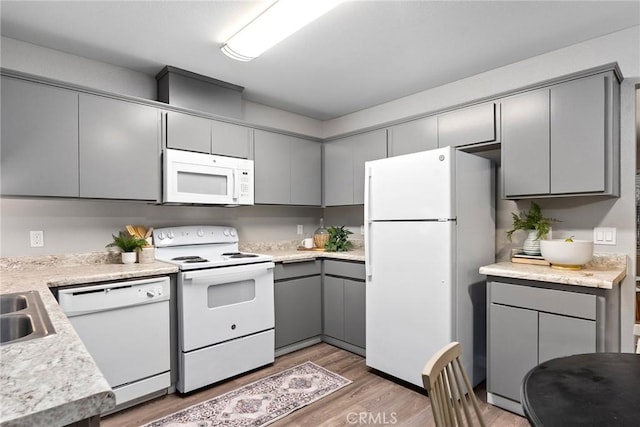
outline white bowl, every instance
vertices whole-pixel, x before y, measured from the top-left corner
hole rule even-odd
[[[588,263],[593,258],[593,242],[585,240],[575,240],[572,242],[567,242],[563,239],[553,239],[551,240],[540,240],[540,248],[542,256],[550,263],[553,268],[566,269],[580,269],[582,265]]]

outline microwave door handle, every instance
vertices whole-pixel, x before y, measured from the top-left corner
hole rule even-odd
[[[238,200],[239,196],[240,179],[239,174],[239,170],[235,169],[234,168],[233,174],[233,178],[234,182],[233,183],[233,200]]]

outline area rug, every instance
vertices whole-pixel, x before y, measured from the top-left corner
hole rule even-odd
[[[217,397],[195,405],[147,424],[143,427],[210,427],[214,426],[237,427],[259,427],[267,425],[309,404],[314,402],[353,382],[311,362],[307,362],[259,380]]]

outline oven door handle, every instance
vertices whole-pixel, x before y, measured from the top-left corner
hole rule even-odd
[[[227,283],[231,281],[244,280],[256,277],[256,272],[265,272],[269,270],[273,270],[275,266],[273,262],[269,262],[267,263],[249,264],[245,265],[233,266],[202,270],[182,273],[183,281],[186,281],[206,279],[208,284],[213,285]]]

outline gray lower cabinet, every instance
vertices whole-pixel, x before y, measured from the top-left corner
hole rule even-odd
[[[459,109],[446,113],[438,115],[438,147],[455,146],[460,146],[484,143],[497,142],[499,133],[498,119],[499,105],[494,102],[487,102],[487,103]]]
[[[152,107],[120,100],[85,94],[79,94],[79,155],[80,177],[80,196],[90,198],[126,199],[158,201],[160,194],[160,111]]]
[[[364,204],[365,162],[387,157],[387,129],[380,129],[332,141],[324,144],[324,206],[355,205]]]
[[[1,107],[1,195],[79,197],[78,168],[78,94],[72,91],[18,79],[2,76]]]
[[[488,284],[488,356],[487,389],[489,402],[520,413],[520,389],[522,380],[527,372],[539,363],[558,357],[605,350],[604,325],[602,319],[598,319],[598,296],[593,294],[538,287],[534,281],[531,287],[521,280],[516,283],[491,281]]]
[[[619,83],[612,72],[578,79],[506,98],[502,102],[502,162],[504,197],[516,199],[526,197],[582,195],[606,195],[617,196],[619,192]]]
[[[296,137],[260,130],[255,130],[254,152],[255,182],[255,203],[268,204],[321,206],[321,199],[322,149],[320,143]]]
[[[435,115],[399,124],[388,128],[388,156],[390,157],[438,148],[438,119]]]
[[[166,117],[166,148],[178,149],[240,158],[250,158],[251,150],[252,129],[244,126],[214,120],[188,114],[172,111],[168,111]]]
[[[289,264],[277,263],[274,274],[275,300],[275,345],[277,349],[296,344],[312,338],[322,336],[322,283],[320,261],[314,260]]]
[[[364,264],[357,262],[346,262],[330,260],[324,260],[323,292],[323,333],[327,342],[354,352],[364,355],[366,345],[365,340],[365,299]]]

